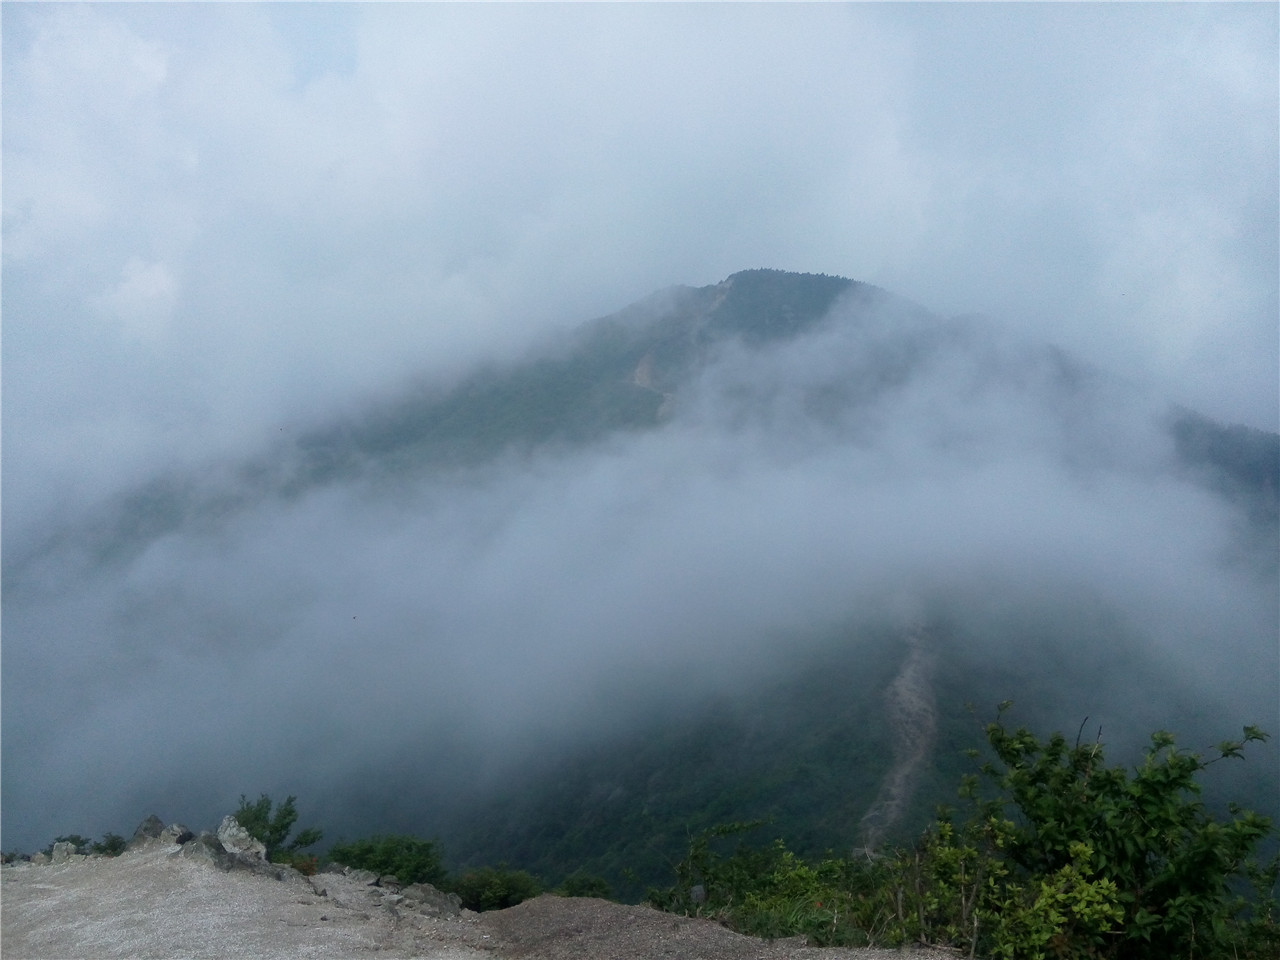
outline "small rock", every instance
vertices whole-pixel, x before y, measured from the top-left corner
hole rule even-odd
[[[30,859],[31,864],[42,865],[50,863],[50,857],[42,852],[37,853],[32,855]]]
[[[198,836],[184,843],[176,854],[181,857],[206,861],[225,871],[229,871],[235,866],[236,858],[227,851],[219,839],[211,833],[204,831]]]
[[[330,881],[326,880],[322,875],[318,874],[307,877],[307,881],[315,893],[319,896],[324,897],[328,897],[328,886]]]
[[[402,885],[396,876],[387,874],[381,876],[376,880],[376,885],[394,892],[398,892]]]
[[[252,860],[265,860],[266,849],[263,843],[255,838],[236,820],[234,816],[228,815],[222,821],[217,832],[217,838],[228,852]]]
[[[189,840],[193,839],[194,834],[190,829],[179,823],[174,823],[164,828],[159,835],[158,839],[165,844],[173,844],[180,845],[185,843]]]
[[[76,852],[75,844],[63,841],[54,843],[52,847],[52,854],[51,859],[53,863],[62,863],[67,862]]]
[[[349,868],[345,874],[347,878],[355,883],[363,885],[376,885],[379,876],[371,871],[359,869]]]

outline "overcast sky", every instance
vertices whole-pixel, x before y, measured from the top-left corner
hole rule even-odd
[[[144,475],[156,460],[219,449],[382,389],[407,374],[513,348],[549,325],[573,325],[675,282],[702,285],[759,265],[873,281],[943,314],[983,313],[1015,323],[1162,389],[1214,417],[1277,429],[1277,13],[1274,5],[568,5],[12,5],[4,7],[4,401],[7,486],[100,483],[106,474]],[[88,443],[98,448],[91,468],[78,455]]]
[[[1032,341],[1048,340],[1218,419],[1278,429],[1278,13],[1276,5],[685,5],[5,4],[3,11],[3,476],[5,544],[27,543],[160,473],[245,459],[281,432],[323,423],[422,375],[448,378],[482,357],[514,357],[528,344],[673,284],[708,285],[751,266],[836,274],[881,285],[942,315],[985,314]],[[911,453],[953,380],[939,373],[904,412],[889,461],[868,463],[842,448],[795,470],[785,458],[752,465],[690,421],[669,436],[461,492],[448,512],[419,490],[409,514],[348,488],[236,517],[217,533],[180,531],[128,565],[84,579],[64,557],[44,587],[5,604],[6,767],[6,810],[40,811],[45,794],[31,763],[61,785],[145,756],[170,777],[202,736],[212,775],[259,773],[321,740],[349,759],[420,699],[405,670],[438,673],[431,724],[478,690],[467,663],[499,664],[485,682],[516,715],[553,709],[563,690],[522,687],[521,678],[571,658],[591,675],[724,653],[686,642],[841,614],[850,586],[888,553],[905,569],[927,555],[935,570],[1029,569],[1038,544],[1064,544],[1053,567],[1117,594],[1146,635],[1166,631],[1185,648],[1220,629],[1248,649],[1273,628],[1274,589],[1244,586],[1213,566],[1227,539],[1224,508],[1182,484],[1107,483],[1087,496],[1068,482],[1017,395],[956,415],[1024,453],[945,470]],[[814,513],[797,505],[838,502],[852,475],[882,519]],[[310,724],[241,758],[234,746],[302,711]],[[336,675],[381,693],[334,714]],[[591,643],[626,619],[646,624],[602,650]],[[823,367],[821,350],[791,357],[800,380]],[[308,691],[276,692],[263,680],[293,671]],[[926,522],[950,534],[902,540],[902,524]],[[253,710],[227,712],[233,690],[265,695]],[[543,652],[512,657],[506,642],[525,631]],[[1021,516],[1006,540],[992,534],[994,516]],[[113,812],[143,801],[119,787]],[[578,607],[584,578],[600,606]],[[425,631],[444,646],[413,652]],[[908,464],[915,488],[884,464]],[[562,574],[550,592],[537,574]]]

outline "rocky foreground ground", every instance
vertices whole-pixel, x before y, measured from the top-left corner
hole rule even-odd
[[[113,858],[72,858],[56,864],[9,863],[0,869],[0,951],[7,960],[103,960],[110,958],[203,958],[273,960],[300,958],[429,958],[433,960],[733,960],[883,960],[906,957],[935,960],[955,955],[938,952],[859,950],[806,947],[799,940],[767,942],[739,935],[710,921],[593,899],[544,896],[509,909],[481,914],[463,910],[434,890],[406,891],[375,885],[370,875],[358,871],[305,877],[290,869],[228,869],[211,860],[184,856],[180,845],[158,842]]]

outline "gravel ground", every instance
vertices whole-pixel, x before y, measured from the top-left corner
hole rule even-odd
[[[113,958],[289,960],[296,958],[422,958],[426,960],[816,960],[951,960],[956,954],[934,951],[889,951],[810,948],[793,941],[766,942],[736,934],[713,923],[600,900],[543,896],[510,909],[483,914],[435,915],[380,889],[338,875],[323,875],[323,895],[305,878],[291,870],[281,870],[282,879],[241,871],[224,872],[207,863],[175,857],[176,846],[160,846],[111,859],[91,858],[53,865],[14,864],[0,867],[0,951],[7,960],[109,960]]]
[[[798,938],[769,942],[738,934],[707,920],[681,917],[641,906],[621,905],[602,900],[543,896],[515,907],[482,915],[485,929],[492,932],[502,957],[514,960],[690,960],[896,960],[955,960],[958,954],[938,951],[822,948],[804,946]]]

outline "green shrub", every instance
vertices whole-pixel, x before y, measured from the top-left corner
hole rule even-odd
[[[541,894],[541,888],[537,880],[525,871],[511,870],[504,865],[497,867],[485,867],[469,871],[461,876],[453,885],[454,892],[459,894],[463,906],[476,912],[508,908]]]
[[[882,857],[829,858],[815,864],[804,863],[778,842],[762,850],[742,845],[729,855],[715,846],[760,824],[731,824],[694,837],[671,890],[650,892],[650,901],[660,908],[715,918],[743,932],[771,937],[805,934],[814,944],[941,944],[1001,960],[1085,960],[1162,960],[1173,957],[1272,960],[1280,956],[1275,892],[1280,858],[1260,867],[1250,858],[1271,827],[1268,819],[1232,806],[1228,818],[1215,820],[1200,801],[1197,775],[1214,762],[1240,756],[1247,743],[1266,739],[1262,731],[1246,726],[1242,740],[1222,743],[1214,760],[1178,750],[1169,734],[1157,732],[1143,762],[1133,771],[1105,766],[1100,743],[1071,746],[1057,733],[1043,743],[1023,728],[1010,732],[997,719],[985,732],[997,760],[982,767],[999,796],[980,800],[977,778],[967,778],[961,792],[971,801],[971,815],[957,827],[945,811],[914,847]],[[1253,887],[1252,901],[1237,892],[1246,879]]]
[[[425,883],[439,886],[447,879],[439,853],[434,842],[406,835],[378,835],[335,846],[329,851],[329,858],[344,865],[373,871],[381,875],[392,874],[404,884]]]
[[[318,843],[323,835],[320,830],[312,828],[300,831],[292,840],[288,837],[298,817],[295,806],[296,798],[291,795],[272,812],[273,803],[267,794],[261,794],[256,802],[251,803],[241,794],[240,804],[234,815],[237,822],[266,847],[267,858],[273,862],[292,864],[304,848]]]
[[[883,926],[876,915],[884,910],[869,897],[881,884],[882,865],[865,859],[827,858],[814,865],[804,863],[778,840],[761,849],[743,842],[742,836],[763,826],[761,821],[720,825],[691,838],[688,856],[676,866],[677,884],[668,891],[650,890],[646,900],[659,909],[714,919],[746,934],[768,938],[804,935],[815,945],[865,946],[878,940],[869,932]],[[737,838],[736,848],[727,853],[730,838]]]
[[[1250,858],[1271,827],[1269,819],[1233,806],[1224,822],[1213,818],[1199,798],[1198,774],[1216,761],[1241,756],[1246,743],[1267,738],[1259,729],[1245,726],[1243,740],[1221,743],[1212,761],[1177,749],[1172,735],[1157,731],[1143,761],[1131,774],[1122,767],[1105,767],[1100,743],[1069,746],[1059,733],[1041,743],[1024,728],[1009,733],[997,719],[985,732],[998,761],[982,769],[1003,795],[978,807],[990,823],[1012,808],[1017,819],[1001,824],[1002,858],[1009,871],[1006,901],[995,905],[996,956],[1034,956],[1051,947],[1057,956],[1172,957],[1187,952],[1202,956],[1231,956],[1243,904],[1230,892],[1233,879],[1244,876]],[[1018,923],[1014,905],[1054,917],[1053,931],[1000,935],[999,926]]]
[[[111,832],[104,834],[101,840],[93,842],[89,847],[92,853],[113,857],[119,855],[125,851],[127,843],[124,837]]]
[[[612,899],[612,890],[608,882],[602,877],[575,872],[566,878],[556,892],[565,897],[574,897]]]
[[[88,854],[92,853],[109,856],[116,856],[124,852],[126,845],[125,839],[117,834],[108,832],[98,842],[78,834],[62,835],[55,837],[53,841],[40,852],[51,857],[54,844],[64,842],[71,843],[77,854]],[[8,855],[12,858],[22,856],[16,853]]]

